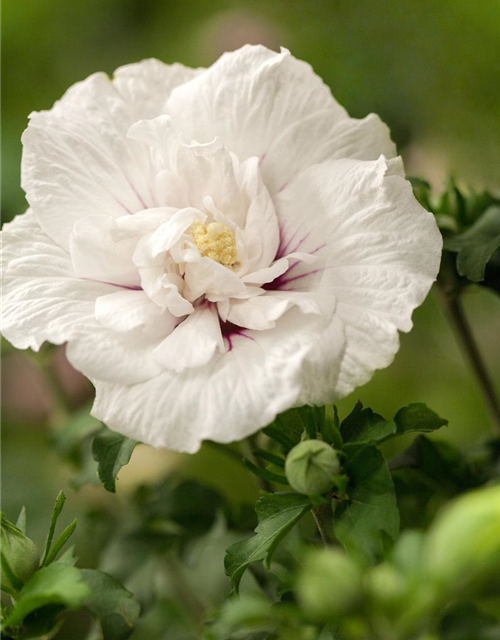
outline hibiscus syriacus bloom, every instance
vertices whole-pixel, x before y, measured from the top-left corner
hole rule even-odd
[[[100,72],[73,86],[51,110],[32,114],[23,138],[22,184],[31,209],[4,227],[4,336],[17,347],[37,350],[43,342],[66,343],[69,361],[91,379],[97,390],[93,414],[114,429],[143,442],[194,453],[205,439],[223,442],[238,440],[271,422],[279,412],[301,404],[324,404],[349,393],[391,362],[398,348],[398,330],[410,331],[412,311],[426,296],[438,270],[442,242],[433,217],[416,203],[386,126],[374,114],[360,120],[350,118],[310,67],[283,50],[279,54],[258,45],[225,54],[206,71],[149,60],[119,68],[111,80]]]

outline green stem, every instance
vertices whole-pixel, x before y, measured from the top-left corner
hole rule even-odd
[[[334,542],[333,521],[333,512],[331,500],[329,497],[326,503],[312,509],[312,513],[322,540],[325,546],[329,546]]]
[[[166,555],[164,561],[168,572],[175,586],[176,599],[188,617],[189,620],[194,622],[195,626],[200,625],[205,615],[205,607],[195,594],[192,589],[185,576],[184,568],[182,564],[173,553]]]
[[[492,423],[497,430],[500,430],[500,404],[495,392],[494,387],[479,350],[464,312],[459,295],[459,293],[449,292],[441,285],[439,289],[444,306],[459,343],[476,379],[491,417]]]
[[[253,453],[253,450],[257,448],[257,441],[258,434],[255,434],[240,442],[240,444],[243,455],[251,461],[254,465],[262,468],[262,464],[261,460],[256,458]],[[258,486],[258,489],[268,492],[272,492],[273,490],[272,484],[266,479],[258,477],[254,474],[252,474]]]

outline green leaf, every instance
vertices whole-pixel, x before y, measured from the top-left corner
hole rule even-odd
[[[255,536],[231,545],[226,553],[225,562],[226,574],[230,577],[233,588],[237,591],[242,576],[249,564],[256,561],[265,560],[268,565],[273,553],[280,542],[303,516],[311,509],[311,504],[307,497],[296,493],[284,492],[285,493],[266,494],[261,497],[257,503],[256,508],[259,523],[255,530]]]
[[[362,403],[358,401],[352,412],[342,423],[340,428],[344,442],[358,443],[380,443],[390,438],[413,432],[432,432],[447,424],[447,420],[440,417],[423,403],[414,403],[401,408],[395,415],[393,420],[388,421],[368,408],[364,409]]]
[[[276,442],[281,445],[286,452],[292,449],[294,445],[294,441],[285,433],[275,426],[272,425],[262,429],[263,433]]]
[[[389,423],[381,416],[375,413],[369,408],[364,408],[362,403],[358,401],[351,413],[342,422],[340,426],[340,433],[345,443],[353,442],[362,443],[376,442],[387,438],[393,433]]]
[[[399,531],[399,518],[393,482],[385,460],[380,451],[375,446],[347,445],[344,449],[348,457],[345,470],[350,479],[347,489],[348,498],[337,505],[334,515],[334,534],[347,551],[362,560],[372,562],[384,555],[387,545],[396,539]]]
[[[66,497],[63,491],[60,491],[56,499],[52,515],[51,522],[45,544],[40,565],[44,566],[51,547],[57,521],[66,501]]]
[[[52,547],[45,560],[45,566],[49,565],[54,561],[57,556],[59,552],[69,539],[73,533],[77,525],[77,521],[76,519],[66,527]]]
[[[102,429],[102,423],[90,414],[91,405],[88,405],[71,414],[65,422],[63,427],[55,432],[51,438],[60,454],[64,456],[70,456],[86,438]]]
[[[477,220],[471,227],[461,234],[445,239],[444,244],[445,250],[457,252],[457,269],[459,274],[474,282],[481,282],[484,278],[486,265],[495,251],[500,247],[500,206],[490,206]]]
[[[333,417],[325,413],[325,420],[321,430],[322,436],[324,441],[332,445],[335,449],[339,450],[342,448],[343,442],[340,430],[338,412],[337,406],[333,405]]]
[[[54,563],[49,566],[44,567],[35,573],[26,583],[20,593],[15,605],[10,611],[5,623],[5,627],[20,625],[28,615],[36,610],[49,605],[61,605],[67,608],[78,608],[86,598],[91,595],[90,589],[84,582],[80,570],[66,564]]]
[[[211,529],[215,522],[217,515],[225,505],[225,501],[220,494],[211,488],[192,480],[179,481],[170,477],[155,486],[142,487],[136,496],[138,505],[142,512],[147,527],[163,525],[166,530],[170,524],[170,535],[185,541],[190,538],[205,534]]]
[[[78,558],[75,554],[75,545],[72,545],[65,551],[57,561],[58,563],[67,564],[73,566],[78,562]]]
[[[292,449],[301,439],[304,429],[304,423],[298,409],[291,409],[278,416],[272,424],[262,430],[264,434],[274,440],[281,445],[285,453]]]
[[[250,470],[253,474],[270,482],[278,483],[284,485],[289,485],[288,479],[284,476],[256,466],[251,461],[247,459],[243,459],[243,462],[246,468]]]
[[[134,449],[138,442],[111,430],[105,428],[94,437],[92,445],[92,454],[94,458],[98,463],[98,475],[105,489],[111,492],[116,492],[116,477],[121,468],[129,462]]]
[[[447,420],[442,418],[423,403],[412,403],[400,409],[396,414],[392,422],[394,426],[394,435],[401,435],[412,432],[418,432],[427,433],[432,432],[448,424]]]
[[[261,449],[257,449],[253,452],[256,457],[262,459],[280,468],[284,468],[285,464],[284,458],[274,454],[266,450]]]
[[[318,433],[322,433],[325,422],[325,407],[308,406],[304,406],[297,409],[299,415],[304,425],[310,439],[316,438]]]
[[[23,506],[19,514],[18,519],[16,523],[16,527],[25,535],[26,535],[26,523],[27,517],[26,508],[27,507]]]
[[[500,637],[500,623],[499,619],[492,616],[478,608],[474,604],[461,602],[450,607],[445,613],[440,625],[440,639],[445,640],[493,640]]]
[[[134,598],[132,593],[127,590],[117,581],[107,574],[96,570],[82,569],[81,573],[85,583],[89,588],[91,593],[83,604],[89,610],[91,614],[99,619],[102,632],[102,640],[126,640],[132,633],[135,624],[140,613],[140,605]]]

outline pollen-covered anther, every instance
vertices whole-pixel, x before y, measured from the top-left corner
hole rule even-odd
[[[199,222],[195,222],[191,228],[191,234],[198,249],[203,257],[207,257],[227,267],[233,266],[237,262],[236,244],[234,235],[230,229],[226,226],[216,222],[210,223],[206,226]]]

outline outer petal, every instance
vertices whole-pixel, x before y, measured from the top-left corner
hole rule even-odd
[[[174,88],[188,81],[201,73],[203,69],[193,69],[178,63],[168,65],[156,59],[147,59],[140,62],[121,66],[113,73],[113,84],[131,110],[133,121],[154,118],[165,112],[166,101]]]
[[[166,107],[181,132],[189,140],[209,141],[217,136],[242,160],[252,156],[260,158],[264,180],[273,194],[301,169],[331,157],[351,157],[375,160],[380,154],[395,155],[395,149],[386,126],[374,115],[360,121],[349,118],[344,109],[334,100],[329,89],[307,64],[294,58],[285,50],[278,54],[263,47],[247,45],[236,51],[224,54],[216,63],[193,80],[174,90]]]
[[[113,429],[154,446],[193,453],[198,450],[202,440],[228,442],[241,439],[270,423],[278,413],[297,403],[302,384],[301,370],[303,361],[312,344],[315,326],[310,317],[291,310],[275,329],[262,332],[251,332],[246,336],[232,335],[227,353],[217,355],[204,367],[180,373],[166,372],[145,383],[131,386],[96,382],[97,394],[92,413]]]
[[[22,185],[42,227],[60,246],[67,247],[70,233],[75,221],[86,215],[95,214],[117,217],[156,205],[156,195],[150,186],[154,184],[149,152],[143,145],[126,137],[127,130],[137,119],[160,115],[164,104],[173,87],[193,77],[196,73],[176,65],[170,67],[157,62],[147,62],[118,69],[116,82],[111,82],[105,74],[95,74],[70,88],[52,110],[33,114],[29,125],[23,136],[24,151],[22,169]]]
[[[45,340],[57,344],[91,334],[97,324],[94,315],[95,301],[97,297],[116,291],[116,287],[105,284],[83,280],[75,275],[69,255],[44,233],[38,224],[31,210],[4,226],[2,234],[3,244],[3,308],[2,327],[3,335],[17,348],[30,348],[37,350]]]
[[[425,298],[438,272],[442,241],[433,216],[422,208],[414,198],[410,184],[397,174],[398,167],[382,158],[374,163],[348,160],[331,161],[307,170],[276,197],[277,212],[285,232],[285,243],[299,243],[301,251],[316,253],[322,261],[321,270],[314,264],[312,270],[300,263],[291,274],[285,274],[278,280],[283,288],[298,291],[315,290],[333,294],[337,301],[335,316],[343,322],[346,342],[342,363],[335,388],[330,396],[312,394],[303,401],[321,403],[346,394],[369,380],[374,370],[388,366],[399,346],[398,330],[410,331],[412,312]],[[319,353],[314,358],[320,364],[322,359]],[[314,219],[306,214],[314,210]]]
[[[125,333],[120,333],[115,330],[111,330],[96,321],[96,325],[88,336],[69,342],[66,349],[67,358],[75,368],[92,380],[97,378],[123,384],[133,384],[150,379],[159,374],[162,369],[152,356],[154,350],[162,338],[152,336],[139,329]]]

